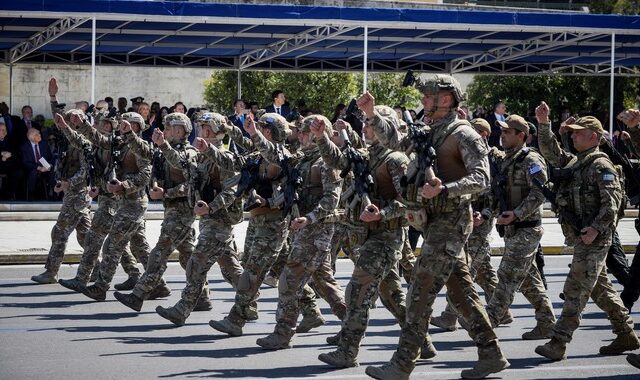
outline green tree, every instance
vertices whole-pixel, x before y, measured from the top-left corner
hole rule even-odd
[[[329,72],[315,72],[301,73],[257,71],[242,72],[241,79],[243,98],[248,101],[256,101],[261,106],[265,106],[271,103],[271,94],[273,90],[278,89],[284,91],[293,108],[299,100],[305,100],[306,108],[325,115],[331,117],[337,104],[342,103],[346,104],[354,97],[360,94],[362,90],[362,74]],[[395,105],[403,105],[409,107],[414,107],[418,104],[419,92],[413,88],[401,88],[402,74],[373,74],[369,74],[369,90],[376,98],[378,104]],[[205,100],[211,109],[224,114],[229,113],[237,93],[237,71],[214,71],[209,79],[205,82],[204,95]]]

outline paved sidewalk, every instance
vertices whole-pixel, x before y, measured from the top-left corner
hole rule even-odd
[[[39,264],[44,263],[51,243],[51,230],[58,214],[59,204],[0,204],[0,264]],[[546,254],[572,254],[564,245],[564,238],[555,217],[548,217],[543,219],[543,226],[545,230],[542,240],[542,244]],[[634,227],[634,218],[625,216],[619,223],[618,230],[622,243],[627,253],[634,253],[636,245],[640,238]],[[162,206],[158,204],[151,204],[147,216],[146,227],[149,244],[153,247],[158,240],[162,218]],[[70,237],[65,258],[65,263],[75,263],[79,261],[82,251],[74,232]],[[246,230],[248,222],[246,220],[235,227],[235,238],[241,251],[243,250]],[[505,244],[494,229],[491,242],[494,255],[500,255]],[[637,210],[628,210],[627,215],[637,215]],[[177,261],[177,252],[169,259]],[[198,231],[198,222],[194,226]],[[40,218],[36,216],[47,216]]]

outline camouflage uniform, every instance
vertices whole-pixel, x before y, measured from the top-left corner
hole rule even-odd
[[[553,360],[565,359],[566,343],[571,341],[573,333],[579,326],[582,312],[590,296],[599,308],[606,312],[617,338],[611,345],[601,347],[600,352],[604,354],[620,353],[626,350],[639,348],[640,344],[633,330],[633,321],[607,276],[605,265],[605,259],[611,242],[622,200],[621,178],[617,170],[606,155],[600,152],[597,146],[578,153],[574,155],[563,150],[551,130],[550,125],[541,123],[539,127],[539,144],[541,152],[550,164],[558,168],[570,169],[570,177],[562,181],[556,181],[557,189],[556,201],[561,211],[559,219],[567,244],[575,248],[570,270],[563,291],[565,298],[561,315],[554,327],[551,341],[544,345],[536,348],[536,352]],[[577,223],[583,226],[591,226],[597,230],[598,234],[592,244],[586,245],[570,223]],[[592,117],[581,117],[570,127],[588,128],[603,133],[602,127],[599,121]],[[562,213],[563,209],[573,213],[576,220],[567,220]]]
[[[45,265],[45,273],[31,277],[33,281],[40,283],[50,283],[56,281],[56,277],[63,260],[69,235],[75,230],[77,231],[77,240],[80,245],[84,246],[86,234],[91,224],[90,209],[90,198],[87,192],[87,168],[83,150],[70,145],[63,156],[59,158],[55,166],[55,175],[57,180],[69,181],[69,187],[64,193],[62,206],[56,222],[51,232],[52,245],[49,251]]]
[[[103,259],[100,264],[100,271],[96,283],[81,290],[88,297],[98,300],[104,300],[122,255],[128,243],[133,240],[132,247],[135,255],[138,251],[139,260],[144,262],[143,257],[147,255],[148,244],[146,242],[144,216],[148,203],[145,191],[145,187],[149,181],[151,169],[149,160],[136,156],[118,136],[104,136],[89,124],[85,123],[77,130],[97,147],[105,151],[117,150],[121,152],[121,157],[117,166],[113,166],[115,163],[113,157],[110,161],[112,165],[109,176],[113,174],[121,181],[124,193],[116,195],[118,202],[117,210],[113,216],[113,221],[110,227],[105,247],[109,247],[103,253]],[[99,251],[99,246],[91,249],[95,252]]]
[[[155,247],[151,250],[146,270],[135,286],[131,294],[136,297],[140,307],[143,301],[149,297],[155,288],[164,286],[163,275],[166,269],[169,255],[175,250],[179,250],[179,260],[184,269],[194,249],[195,243],[195,231],[193,227],[195,216],[193,212],[194,200],[191,196],[190,189],[194,186],[189,182],[195,180],[197,175],[194,171],[197,154],[196,150],[185,141],[175,143],[171,145],[166,141],[158,147],[165,158],[163,163],[165,177],[160,179],[160,184],[164,189],[163,203],[164,209],[164,216],[158,241]],[[142,139],[135,134],[129,133],[125,136],[130,148],[136,155],[146,160],[152,160],[154,152],[153,145]],[[186,115],[174,113],[166,116],[165,120],[169,123],[176,117],[178,123],[189,123],[185,130],[187,137],[191,130],[191,124]],[[117,297],[122,303],[122,296],[118,293]]]
[[[522,145],[506,150],[499,164],[499,176],[504,176],[508,179],[505,188],[508,209],[503,211],[513,211],[516,217],[516,221],[505,227],[504,237],[505,241],[505,249],[498,272],[498,284],[486,308],[492,324],[496,327],[506,314],[518,288],[534,307],[537,324],[534,334],[524,334],[523,339],[547,338],[555,321],[552,305],[546,293],[541,277],[534,260],[543,231],[541,223],[544,196],[541,189],[533,184],[534,178],[542,184],[546,183],[547,179],[545,160],[536,151]],[[511,115],[505,123],[510,128],[528,133],[528,123],[516,115]]]
[[[107,174],[111,155],[109,150],[97,149],[93,152],[95,171],[94,185],[101,191],[97,198],[98,207],[93,215],[91,227],[86,235],[83,247],[84,251],[80,261],[75,279],[79,283],[85,285],[89,282],[91,273],[98,262],[98,256],[107,236],[115,214],[119,205],[116,196],[108,192],[106,186],[107,182],[105,178]],[[123,254],[121,260],[122,265],[126,273],[131,277],[139,277],[141,271],[136,267],[137,261],[128,248]],[[143,235],[142,240],[137,234],[132,237],[134,250],[145,266],[149,248]],[[91,144],[76,131],[66,127],[62,132],[72,145],[82,149],[84,144]],[[69,284],[73,290],[79,290],[74,284],[70,284],[68,280],[60,280],[62,285]],[[103,250],[107,252],[110,241],[106,240]]]
[[[360,221],[360,216],[366,205],[361,201],[351,207],[352,199],[343,199],[347,204],[346,211],[348,220],[357,225],[364,225],[368,229],[365,240],[359,250],[359,255],[350,281],[346,289],[347,313],[341,327],[337,351],[320,355],[319,359],[333,366],[342,367],[357,365],[357,358],[359,347],[369,321],[369,311],[378,292],[384,305],[392,314],[400,325],[404,325],[406,309],[404,292],[402,291],[398,268],[405,235],[402,222],[405,210],[404,205],[397,199],[400,192],[400,180],[405,174],[409,159],[404,154],[391,151],[374,141],[367,149],[370,170],[374,179],[374,194],[369,194],[372,202],[380,209],[382,220],[375,222],[365,223]],[[348,157],[325,136],[317,141],[323,158],[329,166],[341,169],[348,167]]]
[[[313,142],[301,149],[302,156],[294,169],[297,170],[302,181],[298,190],[300,197],[297,206],[301,216],[307,217],[308,225],[292,233],[292,249],[279,281],[279,298],[274,333],[265,338],[258,339],[257,343],[266,348],[286,348],[296,331],[297,318],[300,313],[299,298],[303,293],[303,288],[319,268],[330,269],[330,246],[334,228],[333,223],[324,223],[324,219],[334,211],[340,197],[342,181],[336,170],[329,168],[323,161],[318,148]],[[346,312],[343,290],[330,273],[328,277],[315,278],[313,282],[323,284],[325,288],[325,296],[333,302],[332,309],[341,320]],[[257,133],[252,139],[255,145],[264,157],[272,163],[279,163],[280,158],[276,146],[265,139],[261,134]],[[309,125],[318,118],[328,120],[320,115],[312,115],[303,120],[303,132],[309,132]],[[315,325],[325,323],[319,317]]]
[[[368,367],[367,374],[381,378],[408,378],[413,369],[426,339],[428,323],[432,313],[432,306],[440,290],[446,285],[449,298],[469,325],[468,333],[477,345],[480,360],[473,370],[463,370],[462,376],[477,376],[502,370],[509,365],[498,346],[498,341],[470,276],[468,259],[463,248],[472,230],[472,216],[470,204],[471,194],[477,193],[488,186],[489,175],[486,146],[477,133],[466,120],[457,120],[456,113],[453,108],[444,118],[434,121],[431,126],[430,139],[437,156],[434,171],[437,177],[441,179],[445,190],[431,200],[425,201],[418,197],[422,187],[420,183],[415,184],[414,190],[407,189],[407,202],[425,204],[427,221],[424,227],[424,241],[420,257],[414,270],[412,285],[407,296],[407,322],[403,327],[397,350],[389,363],[379,367]],[[383,144],[396,148],[407,143],[397,129],[376,111],[372,119],[376,135]],[[460,102],[462,97],[456,80],[447,75],[439,75],[425,84],[433,88],[424,91],[451,91]]]

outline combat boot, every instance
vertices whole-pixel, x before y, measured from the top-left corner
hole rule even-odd
[[[262,347],[263,349],[272,350],[286,349],[291,348],[291,339],[283,335],[274,332],[263,338],[256,339],[256,344]]]
[[[410,375],[411,374],[403,371],[395,365],[391,363],[387,363],[379,367],[373,366],[368,366],[365,371],[367,375],[375,379],[382,380],[408,380]]]
[[[474,368],[461,371],[461,377],[467,379],[481,379],[493,373],[499,372],[509,367],[510,364],[502,353],[496,341],[495,341],[483,347],[479,347],[478,353],[479,355],[479,359]]]
[[[148,300],[152,300],[160,298],[165,298],[171,295],[171,290],[165,283],[161,283],[155,287],[149,294],[147,298]]]
[[[177,326],[183,326],[185,323],[185,317],[180,313],[173,307],[165,308],[161,306],[157,306],[155,310],[160,316],[168,320]]]
[[[114,285],[115,290],[124,291],[133,290],[140,277],[137,275],[132,275],[134,276],[129,276],[127,280],[122,283]]]
[[[212,305],[211,301],[208,297],[201,295],[197,301],[197,302],[193,310],[194,311],[207,311],[212,310]]]
[[[82,288],[81,291],[84,295],[97,301],[104,301],[106,298],[106,290],[103,290],[95,285],[93,285],[87,286]]]
[[[554,361],[557,361],[566,359],[566,343],[559,340],[554,337],[550,341],[543,345],[536,347],[535,352],[540,355]]]
[[[500,325],[507,325],[512,323],[513,322],[513,318],[512,314],[510,310],[507,310],[506,314],[503,317],[500,322]]]
[[[342,368],[346,368],[359,366],[357,358],[352,355],[348,354],[343,351],[339,349],[338,350],[326,353],[323,353],[318,356],[319,360],[333,367]]]
[[[457,329],[456,323],[458,318],[456,314],[445,312],[443,312],[440,316],[432,317],[430,321],[430,324],[441,328],[447,331],[456,331]]]
[[[319,312],[316,312],[311,315],[305,315],[301,321],[296,328],[296,333],[305,333],[317,327],[324,325],[326,321]]]
[[[618,355],[623,353],[626,351],[631,351],[640,348],[640,342],[634,331],[631,331],[627,333],[618,334],[616,338],[609,345],[600,347],[599,352],[603,355]]]
[[[40,284],[52,284],[57,282],[57,275],[47,270],[41,274],[32,276],[31,279],[33,281]]]
[[[143,304],[143,300],[135,295],[131,293],[132,294],[125,294],[115,291],[114,296],[119,302],[135,311],[140,312]]]
[[[431,339],[425,339],[421,348],[420,359],[430,359],[436,356],[438,352],[437,351],[432,342]]]
[[[242,335],[242,327],[235,324],[226,317],[222,321],[210,320],[209,325],[213,328],[219,331],[235,337]]]
[[[279,282],[278,278],[270,274],[268,274],[263,281],[264,284],[270,286],[268,287],[277,288],[279,283]]]
[[[87,285],[81,281],[76,277],[75,278],[69,279],[62,279],[58,280],[58,283],[64,287],[73,291],[81,293],[83,288]]]
[[[546,326],[538,324],[532,331],[526,332],[522,335],[522,340],[535,340],[548,339],[552,337],[553,325],[549,326]]]
[[[640,369],[640,354],[634,354],[632,353],[627,355],[626,359],[628,363],[637,368]]]

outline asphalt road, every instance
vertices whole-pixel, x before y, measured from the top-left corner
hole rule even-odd
[[[0,266],[0,379],[132,379],[155,378],[219,378],[230,379],[263,378],[365,379],[364,368],[368,365],[379,365],[389,360],[397,344],[399,331],[389,312],[380,305],[371,313],[370,326],[363,341],[359,358],[361,367],[335,371],[317,359],[318,354],[331,350],[324,339],[339,330],[339,322],[330,312],[325,301],[319,301],[327,320],[326,325],[307,333],[294,337],[294,349],[264,352],[254,341],[273,330],[277,297],[276,289],[263,287],[259,303],[260,320],[246,325],[243,337],[229,338],[210,328],[207,321],[224,317],[232,305],[234,292],[222,279],[217,265],[212,270],[209,277],[214,308],[211,312],[194,312],[185,326],[177,328],[154,313],[156,305],[171,306],[178,300],[184,284],[184,271],[176,264],[170,264],[166,278],[174,292],[167,300],[146,301],[141,313],[135,313],[118,303],[110,291],[105,302],[96,302],[57,285],[35,285],[29,281],[29,276],[42,271],[42,266]],[[511,363],[511,368],[492,378],[515,379],[562,379],[566,378],[595,379],[640,379],[640,371],[626,363],[624,356],[605,357],[598,354],[598,348],[614,338],[604,313],[590,301],[583,315],[582,325],[568,348],[568,360],[552,363],[532,352],[540,342],[521,341],[520,334],[534,327],[533,310],[519,293],[512,308],[515,319],[511,325],[497,329],[502,348]],[[432,333],[439,355],[432,360],[420,361],[412,376],[416,379],[441,379],[458,378],[461,370],[472,366],[477,357],[475,348],[464,329],[448,333],[432,327]],[[562,305],[558,296],[566,275],[570,256],[548,257],[546,270],[550,287],[550,293],[557,316]],[[346,287],[352,268],[349,260],[339,260],[337,278]],[[61,278],[69,278],[75,274],[75,265],[62,265]],[[438,314],[444,308],[445,298],[441,293],[434,308]],[[119,269],[115,282],[124,280],[124,273]],[[639,312],[632,314],[639,321]]]

